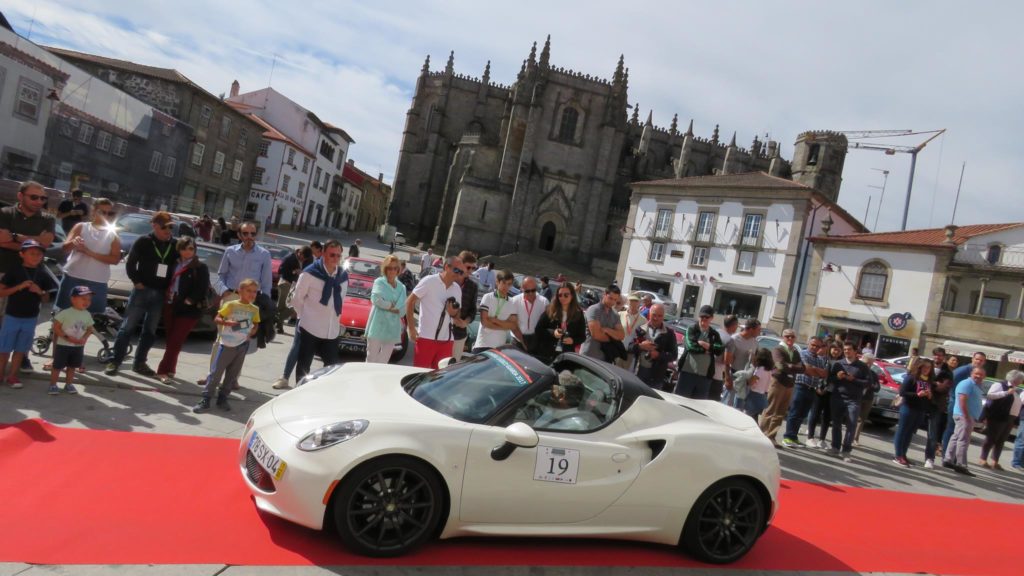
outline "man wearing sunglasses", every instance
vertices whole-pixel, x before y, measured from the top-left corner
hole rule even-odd
[[[170,214],[160,210],[151,217],[152,233],[137,239],[130,249],[126,264],[126,272],[133,285],[128,301],[124,319],[115,339],[113,357],[106,367],[105,374],[112,376],[117,374],[120,366],[127,354],[127,346],[141,323],[142,331],[134,357],[133,371],[144,376],[155,376],[156,372],[147,365],[148,354],[155,340],[156,331],[166,299],[166,293],[178,260],[178,254],[172,234],[173,223]]]
[[[460,360],[465,348],[465,344],[468,337],[468,327],[474,320],[477,314],[478,290],[478,285],[469,278],[477,268],[477,262],[476,255],[468,250],[464,250],[458,254],[464,265],[465,274],[457,276],[456,281],[461,289],[461,304],[458,316],[452,319],[453,345],[452,356],[456,361]]]
[[[41,183],[26,180],[19,188],[16,205],[0,208],[0,263],[0,276],[22,263],[20,254],[22,242],[35,239],[45,251],[53,241],[56,221],[53,216],[45,213],[43,209],[47,199],[46,191]],[[6,306],[6,298],[0,298],[0,321],[1,323]],[[21,369],[32,370],[26,356]]]
[[[215,291],[221,296],[221,303],[238,299],[237,288],[242,280],[249,278],[255,279],[259,284],[259,292],[255,303],[260,309],[260,330],[256,336],[259,347],[265,347],[265,342],[273,339],[275,334],[276,316],[276,307],[271,300],[273,286],[272,275],[272,258],[270,252],[256,243],[257,227],[254,222],[246,221],[239,226],[238,234],[240,243],[226,248],[218,270],[218,278],[214,286]]]
[[[437,369],[440,360],[452,356],[454,340],[452,322],[460,313],[462,291],[457,279],[467,273],[463,261],[457,256],[451,256],[446,259],[442,272],[422,278],[408,298],[406,304],[406,316],[409,341],[414,344],[414,367]],[[417,302],[420,308],[418,323],[415,314]]]
[[[515,314],[517,318],[517,325],[513,330],[513,334],[520,348],[532,355],[536,350],[536,343],[535,332],[540,319],[544,315],[550,301],[540,294],[536,278],[527,275],[522,282],[522,293],[515,296],[510,300],[515,309]]]

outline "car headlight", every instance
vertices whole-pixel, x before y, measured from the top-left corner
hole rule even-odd
[[[304,384],[329,374],[341,368],[344,364],[335,364],[333,365],[326,366],[308,373],[307,375],[297,382],[296,387],[302,386]]]
[[[368,420],[360,420],[345,421],[319,427],[302,438],[298,444],[299,449],[305,451],[316,451],[351,439],[363,433],[368,427]]]

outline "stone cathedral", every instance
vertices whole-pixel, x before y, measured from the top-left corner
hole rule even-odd
[[[490,82],[490,62],[479,79],[455,73],[453,52],[442,71],[431,71],[429,55],[421,70],[405,125],[388,222],[404,233],[409,242],[430,245],[449,254],[468,248],[484,256],[526,251],[591,268],[595,273],[614,274],[629,206],[630,182],[646,180],[760,171],[813,186],[834,201],[838,194],[843,160],[817,163],[818,154],[845,154],[845,137],[834,133],[805,133],[798,139],[795,163],[782,159],[778,142],[754,139],[749,149],[737,147],[735,133],[727,143],[721,141],[717,124],[708,139],[694,135],[692,119],[682,132],[675,116],[668,130],[652,125],[652,113],[641,123],[639,106],[628,99],[629,72],[621,56],[610,81],[550,65],[550,36],[538,55],[535,43],[511,87]],[[827,142],[831,139],[842,140],[824,148],[808,145],[810,141]]]

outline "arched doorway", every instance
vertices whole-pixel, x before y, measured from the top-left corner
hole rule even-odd
[[[554,223],[549,221],[542,226],[538,247],[542,250],[550,252],[554,250],[557,231],[557,229]]]

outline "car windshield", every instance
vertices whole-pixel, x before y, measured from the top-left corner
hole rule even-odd
[[[124,232],[142,235],[147,234],[152,231],[152,226],[150,221],[148,218],[126,217],[117,221],[118,233]]]
[[[372,283],[349,279],[346,296],[366,299],[370,299],[372,288]]]
[[[353,274],[375,278],[379,276],[381,272],[379,263],[365,260],[349,260],[346,264],[346,268],[349,270],[350,274]]]
[[[532,383],[532,378],[529,373],[502,353],[495,351],[487,351],[441,369],[416,375],[404,384],[405,390],[415,399],[429,408],[461,421],[476,423],[483,423],[503,405]]]
[[[201,246],[197,246],[197,256],[199,260],[206,264],[209,270],[215,273],[219,268],[223,254],[222,251],[199,245]]]
[[[295,249],[286,246],[275,244],[262,244],[271,254],[272,258],[277,259],[283,259],[292,253]]]

